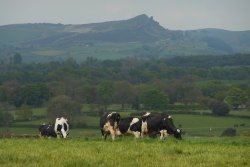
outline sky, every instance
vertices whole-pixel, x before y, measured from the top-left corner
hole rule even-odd
[[[73,24],[81,24],[101,22],[119,20],[123,20],[131,18],[141,14],[145,14],[152,17],[164,27],[171,30],[188,30],[206,28],[218,28],[235,31],[250,30],[250,0],[0,0],[0,25],[27,23],[50,23]]]

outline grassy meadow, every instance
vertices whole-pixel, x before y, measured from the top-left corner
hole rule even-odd
[[[250,166],[250,161],[249,157],[250,149],[250,142],[249,138],[240,137],[232,138],[184,138],[184,140],[176,140],[171,137],[163,141],[156,139],[151,139],[147,138],[138,140],[128,137],[124,137],[114,141],[109,140],[103,141],[96,137],[92,138],[78,138],[62,140],[58,139],[19,139],[15,138],[9,139],[0,139],[0,167],[19,166],[44,166],[48,167],[77,166],[83,167],[87,166],[96,167],[94,166],[111,167],[115,166],[117,167],[140,166],[147,167],[151,166],[164,167],[168,166],[172,167],[198,166],[202,167],[221,166],[231,167]]]
[[[211,111],[207,111],[197,111],[197,114],[171,114],[173,118],[175,126],[180,128],[185,132],[185,136],[189,137],[198,136],[217,137],[221,135],[223,131],[227,128],[235,128],[236,130],[237,136],[250,136],[250,121],[249,117],[250,115],[250,111],[248,110],[231,111],[229,116],[221,117],[210,115],[206,115],[212,112]],[[8,132],[8,133],[21,134],[38,134],[38,128],[41,124],[46,123],[54,123],[44,117],[40,117],[46,115],[46,108],[37,108],[33,110],[33,115],[41,118],[28,121],[19,121],[15,122],[9,127],[0,127],[0,134]],[[84,127],[72,127],[70,123],[70,138],[81,137],[100,137],[99,122],[99,116],[91,114],[84,114],[77,117],[77,122],[86,124]],[[127,117],[134,113],[139,112],[132,110],[125,110],[119,112],[122,117]],[[119,111],[119,106],[112,105],[108,110],[115,111]],[[91,112],[88,105],[83,107],[84,112],[92,113]],[[238,125],[238,127],[234,127],[234,125]],[[244,127],[239,125],[244,124]]]
[[[185,135],[183,135],[183,140],[177,140],[171,136],[162,141],[158,138],[154,139],[146,137],[146,138],[137,140],[132,136],[125,136],[117,138],[115,142],[109,137],[106,142],[101,139],[99,128],[98,129],[99,116],[90,114],[84,114],[78,117],[79,121],[86,123],[86,126],[81,128],[70,128],[70,133],[68,139],[56,139],[40,138],[37,136],[38,132],[38,127],[43,123],[49,123],[46,117],[28,121],[19,121],[15,122],[9,127],[0,127],[0,134],[7,134],[0,139],[0,166],[3,167],[30,167],[36,166],[53,167],[61,166],[69,167],[78,166],[83,167],[87,166],[96,167],[117,167],[138,166],[149,167],[153,166],[162,167],[177,167],[196,166],[203,167],[220,166],[233,167],[250,166],[250,160],[249,156],[250,152],[250,127],[249,111],[231,111],[230,116],[220,117],[204,114],[171,114],[173,118],[175,125],[185,131]],[[231,127],[237,130],[237,137],[219,137],[224,130]],[[33,115],[38,116],[45,116],[46,112],[46,108],[38,108],[33,110]],[[123,118],[136,111],[129,110],[120,112]],[[111,110],[116,110],[118,106],[112,106]],[[24,134],[32,134],[28,139]],[[85,106],[83,111],[89,111],[87,107]],[[209,111],[203,111],[200,113],[209,113]],[[233,127],[236,123],[239,127]],[[244,127],[239,125],[244,123]]]
[[[0,166],[3,167],[30,167],[36,166],[53,167],[61,166],[69,167],[78,166],[82,167],[89,166],[94,167],[98,166],[103,167],[117,167],[138,166],[149,167],[153,166],[162,167],[177,167],[196,166],[203,167],[220,166],[233,167],[250,166],[250,160],[249,156],[250,152],[250,121],[249,116],[250,112],[247,110],[231,111],[229,116],[223,117],[208,115],[209,111],[201,111],[194,115],[190,114],[171,114],[173,118],[175,125],[185,131],[185,135],[183,135],[183,140],[177,140],[171,136],[162,141],[158,138],[154,139],[146,137],[146,138],[137,140],[132,136],[125,136],[117,138],[115,142],[109,137],[106,142],[101,139],[99,128],[98,129],[99,116],[92,114],[83,114],[78,117],[79,121],[86,123],[86,126],[81,128],[70,128],[70,133],[68,139],[56,139],[40,138],[37,136],[38,132],[38,127],[43,123],[50,123],[45,117],[41,117],[38,119],[27,121],[19,121],[15,122],[9,127],[0,127],[0,134],[7,134],[0,139]],[[220,137],[221,133],[227,128],[235,128],[237,131],[237,137]],[[46,116],[46,108],[38,108],[33,110],[33,116]],[[129,110],[120,112],[123,118],[128,116],[136,111]],[[83,111],[91,112],[86,105]],[[112,106],[111,110],[117,110],[117,106]],[[32,134],[28,139],[24,134]],[[233,127],[236,123],[239,127]],[[244,126],[239,125],[244,124]]]

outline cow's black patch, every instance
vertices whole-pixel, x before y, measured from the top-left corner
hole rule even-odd
[[[60,131],[61,133],[62,125],[58,124],[57,127],[57,131]]]
[[[46,125],[42,125],[39,127],[39,131],[42,137],[43,136],[52,137],[56,137],[57,136],[54,130],[54,126],[52,125],[48,125],[50,124]]]
[[[180,130],[177,130],[170,115],[163,113],[151,113],[146,115],[142,115],[142,119],[146,121],[147,123],[148,132],[149,134],[152,133],[154,134],[156,131],[157,133],[161,130],[167,130],[167,133],[173,135],[174,135],[175,138],[179,139],[183,138],[181,136]]]
[[[66,123],[64,123],[64,130],[67,131],[68,129],[68,127]]]

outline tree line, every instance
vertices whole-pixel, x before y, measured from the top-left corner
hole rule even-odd
[[[187,105],[190,104],[196,104],[213,110],[216,115],[224,115],[224,113],[216,113],[215,109],[222,108],[228,113],[229,108],[237,109],[241,107],[247,107],[250,103],[250,86],[249,82],[250,74],[250,67],[244,64],[240,65],[222,66],[218,66],[215,57],[213,57],[215,66],[211,65],[212,61],[209,61],[211,67],[191,66],[169,65],[170,60],[165,59],[147,59],[129,58],[117,60],[98,60],[94,58],[87,58],[85,62],[78,63],[72,57],[62,62],[38,63],[28,64],[22,63],[21,54],[13,55],[12,61],[7,62],[1,62],[0,71],[0,106],[2,114],[6,111],[16,108],[22,111],[26,107],[37,107],[46,106],[51,115],[58,115],[65,109],[66,114],[73,118],[81,109],[82,104],[99,104],[105,112],[110,104],[130,105],[133,109],[160,110],[166,110],[171,105],[178,103]],[[249,61],[249,56],[244,56],[245,62]],[[57,103],[62,105],[59,110],[55,104]],[[198,61],[203,59],[197,56]],[[195,57],[190,57],[191,61]],[[180,63],[180,58],[176,58]],[[204,60],[208,60],[205,56]]]

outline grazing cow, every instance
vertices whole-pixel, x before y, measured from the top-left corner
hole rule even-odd
[[[120,114],[116,112],[109,112],[111,113],[107,113],[102,116],[101,115],[100,122],[100,128],[102,136],[102,138],[106,140],[107,136],[107,135],[111,134],[113,140],[115,140],[115,137],[117,133],[117,129],[120,119]]]
[[[54,130],[56,134],[58,139],[59,138],[61,137],[66,138],[68,136],[69,132],[69,127],[68,120],[63,117],[59,118],[56,118],[54,129]]]
[[[181,130],[175,127],[175,126],[173,123],[172,117],[170,115],[162,113],[163,114],[157,113],[151,113],[147,112],[142,115],[142,136],[145,134],[160,134],[160,139],[164,139],[168,134],[173,135],[174,135],[174,137],[178,139],[182,139],[181,134]]]
[[[57,137],[57,135],[54,130],[54,125],[46,124],[44,124],[39,127],[39,131],[41,138],[42,136],[45,137]]]
[[[129,117],[125,118],[121,118],[119,124],[118,123],[117,135],[120,135],[128,133],[130,134],[134,134],[135,137],[138,138],[140,137],[141,133],[142,119],[140,118],[132,117]]]

